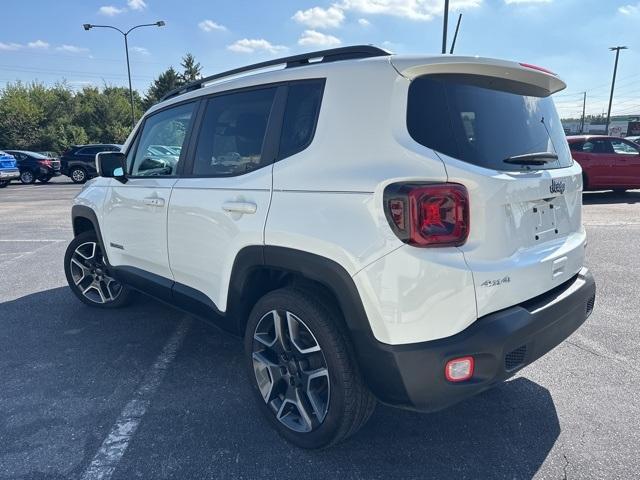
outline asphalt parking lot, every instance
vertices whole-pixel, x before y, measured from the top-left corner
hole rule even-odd
[[[76,300],[66,286],[62,266],[64,250],[72,235],[69,216],[71,200],[80,187],[58,179],[49,185],[12,185],[0,191],[0,479],[100,478],[91,463],[101,456],[117,460],[106,462],[113,479],[297,478],[638,478],[640,467],[640,366],[640,190],[621,195],[602,191],[585,194],[584,222],[589,234],[587,261],[599,284],[595,311],[585,325],[567,341],[504,385],[445,411],[427,416],[380,406],[367,426],[348,442],[326,451],[312,452],[297,450],[281,440],[260,416],[245,380],[239,341],[154,300],[143,298],[127,310],[95,311]],[[105,450],[105,439],[114,439],[121,456]],[[145,408],[136,413],[129,411],[137,398]]]

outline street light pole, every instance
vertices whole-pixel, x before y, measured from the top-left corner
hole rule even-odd
[[[122,34],[124,38],[127,67],[131,113],[132,130],[135,126],[135,119],[134,100],[132,87],[129,55],[128,46],[128,35],[134,30],[138,28],[153,26],[161,27],[167,24],[163,21],[159,21],[149,24],[142,24],[132,27],[125,32],[118,28],[110,25],[83,24],[83,28],[87,31],[93,28],[107,28],[115,30]]]
[[[605,133],[607,136],[609,132],[610,116],[612,107],[612,103],[614,92],[618,63],[620,51],[629,48],[625,46],[618,46],[616,47],[610,47],[609,49],[616,52],[615,59],[614,69],[611,88],[610,96],[607,114],[606,121],[605,129]]]

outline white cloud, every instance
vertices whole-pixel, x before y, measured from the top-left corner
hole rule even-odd
[[[50,44],[44,41],[40,40],[36,40],[36,41],[30,42],[26,45],[30,48],[37,49],[45,49],[49,48]]]
[[[249,39],[245,38],[237,41],[227,47],[228,50],[240,53],[252,53],[258,51],[265,51],[273,54],[287,50],[287,47],[279,45],[274,45],[264,39]]]
[[[23,45],[16,43],[6,43],[0,42],[0,51],[14,51],[23,48]]]
[[[130,49],[134,52],[141,55],[150,55],[150,53],[148,49],[144,47],[136,46],[135,46]]]
[[[129,7],[133,10],[144,10],[147,6],[145,0],[128,0],[127,3]]]
[[[537,4],[546,3],[550,3],[554,0],[504,0],[507,5],[512,4]]]
[[[367,27],[365,26],[370,26],[371,24],[368,20],[364,18],[360,18],[359,20],[358,18],[358,23],[362,26]]]
[[[388,15],[415,20],[427,21],[443,14],[443,4],[442,0],[342,0],[342,3],[336,5],[341,9],[353,11],[368,15],[373,14]],[[454,11],[478,7],[483,3],[483,0],[451,0],[450,5],[450,10]]]
[[[343,23],[345,16],[341,8],[335,5],[325,9],[318,7],[314,7],[303,11],[301,10],[297,11],[292,17],[294,21],[312,28],[337,28]]]
[[[87,52],[90,50],[88,48],[80,47],[72,45],[64,44],[62,45],[57,47],[56,50],[64,52],[73,53],[82,53]]]
[[[298,43],[299,45],[306,46],[333,47],[341,44],[341,40],[334,36],[325,34],[314,30],[305,30],[301,37],[299,38]]]
[[[99,14],[107,16],[115,16],[126,11],[126,9],[124,8],[120,8],[110,5],[106,6],[101,6],[98,11]]]
[[[618,10],[621,13],[625,15],[636,15],[640,14],[640,2],[635,5],[630,4],[619,7]]]
[[[223,25],[219,24],[209,19],[207,19],[198,23],[198,27],[202,30],[206,32],[210,32],[216,30],[221,31],[225,31],[228,29]]]

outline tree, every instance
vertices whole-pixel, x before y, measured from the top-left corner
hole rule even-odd
[[[182,78],[185,83],[188,83],[202,78],[201,72],[202,70],[201,64],[195,60],[194,56],[190,53],[187,53],[183,58],[181,63],[181,67],[183,68]]]
[[[168,92],[184,84],[182,77],[173,67],[169,67],[167,70],[160,74],[156,80],[154,80],[148,90],[143,103],[145,110],[149,108],[156,103]]]

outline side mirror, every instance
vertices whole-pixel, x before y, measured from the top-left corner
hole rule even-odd
[[[99,175],[106,178],[114,178],[122,183],[126,183],[127,179],[125,174],[126,168],[126,158],[124,154],[120,152],[101,152],[96,155],[96,166]]]

